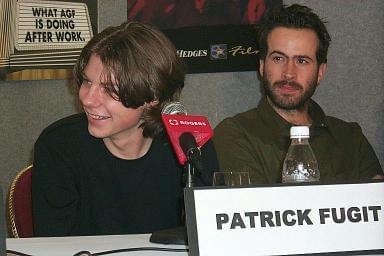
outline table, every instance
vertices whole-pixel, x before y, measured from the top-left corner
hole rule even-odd
[[[186,249],[186,246],[178,245],[166,245],[151,243],[149,241],[150,234],[143,234],[139,235],[120,235],[98,236],[65,237],[24,238],[7,238],[7,249],[16,251],[36,256],[71,256],[81,251],[89,251],[92,253],[118,249],[144,247],[155,247],[181,249]],[[173,252],[151,251],[137,251],[133,252],[127,252],[108,254],[106,255],[117,256],[166,256],[188,256],[188,252]],[[13,256],[13,254],[6,254],[9,256]],[[384,256],[383,254],[375,256]]]
[[[141,234],[137,235],[120,235],[98,236],[60,237],[27,238],[9,238],[6,240],[7,246],[7,250],[12,250],[36,256],[72,256],[81,251],[89,251],[95,253],[110,250],[143,247],[155,247],[179,249],[185,249],[188,247],[181,245],[167,245],[157,244],[149,242],[150,234]],[[125,252],[110,254],[106,255],[117,256],[125,255],[136,256],[153,256],[157,255],[162,256],[187,256],[188,252],[174,252],[152,251],[136,251],[132,252]],[[14,254],[6,254],[10,256]]]

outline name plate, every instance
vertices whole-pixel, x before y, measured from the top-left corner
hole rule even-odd
[[[223,188],[186,188],[185,193],[186,215],[188,235],[189,250],[191,256],[232,255],[242,256],[249,255],[285,255],[325,253],[331,253],[348,255],[384,253],[384,182],[370,182],[368,183],[328,184],[305,184]]]

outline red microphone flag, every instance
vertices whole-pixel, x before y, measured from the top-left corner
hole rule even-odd
[[[195,138],[197,144],[199,148],[203,146],[213,135],[213,131],[209,123],[207,118],[203,116],[185,115],[166,114],[162,114],[163,123],[166,129],[171,142],[173,148],[178,158],[180,164],[184,165],[187,159],[180,145],[179,139],[181,135],[186,132],[191,133]]]

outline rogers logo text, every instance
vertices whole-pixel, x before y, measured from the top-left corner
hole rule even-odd
[[[194,121],[180,121],[180,124],[183,125],[198,126],[206,126],[208,125],[204,122]]]
[[[179,121],[175,119],[169,119],[168,122],[170,125],[175,126],[183,125],[186,126],[207,126],[206,122],[194,121],[181,121],[181,120]]]

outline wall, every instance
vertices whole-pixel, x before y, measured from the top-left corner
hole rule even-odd
[[[383,166],[384,166],[384,133],[381,127],[384,123],[384,83],[383,79],[384,63],[384,27],[384,0],[323,0],[313,1],[307,0],[297,1],[285,0],[286,5],[296,2],[308,5],[329,21],[328,26],[333,39],[329,55],[329,67],[328,74],[316,93],[315,98],[324,108],[327,113],[349,121],[356,121],[360,123],[365,133],[372,144]],[[0,146],[0,162],[4,163],[0,171],[0,185],[7,189],[10,181],[17,172],[31,162],[31,154],[34,142],[43,128],[53,121],[76,112],[74,104],[76,98],[72,95],[67,81],[59,80],[49,80],[47,81],[26,81],[0,82],[0,105],[2,113],[0,117]],[[214,126],[226,116],[230,116],[255,106],[260,98],[259,85],[255,71],[234,73],[194,74],[187,76],[186,85],[183,96],[183,101],[189,112],[207,115]],[[99,0],[100,9],[99,27],[104,28],[108,25],[118,24],[125,19],[125,0]]]

